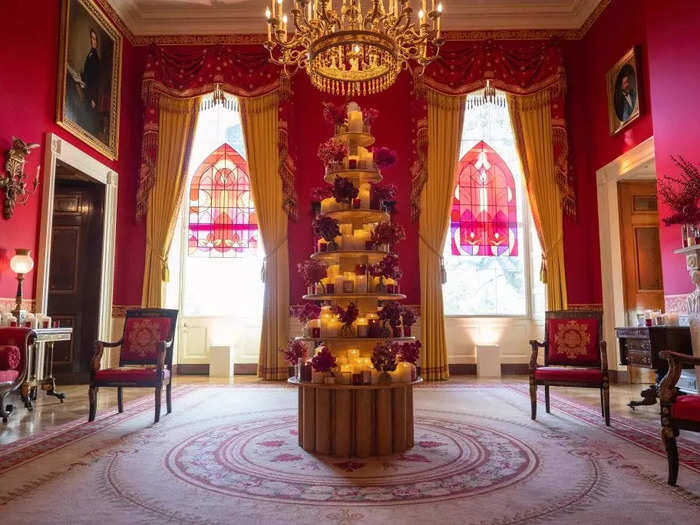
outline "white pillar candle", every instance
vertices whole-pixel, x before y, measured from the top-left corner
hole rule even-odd
[[[348,360],[349,362],[353,362],[357,361],[360,357],[360,350],[355,348],[352,348],[347,350],[347,354]]]
[[[350,132],[355,133],[359,133],[363,131],[363,122],[362,115],[361,111],[348,111],[348,128]]]
[[[354,238],[352,234],[342,234],[342,244],[340,244],[340,248],[343,250],[349,251],[354,249],[355,244],[354,242]]]
[[[370,203],[371,185],[368,183],[362,183],[359,188],[360,207],[364,209],[370,209]]]
[[[405,383],[410,383],[412,376],[412,364],[405,362],[400,362],[397,366],[396,372],[398,381]]]
[[[312,370],[312,377],[311,382],[315,384],[322,384],[324,381],[325,374],[323,372],[315,371],[317,370]]]
[[[320,319],[321,337],[329,337],[329,325],[333,318],[334,317],[331,311],[331,306],[323,306],[321,309]]]
[[[368,321],[366,317],[358,317],[357,322],[356,320],[357,333],[359,337],[368,337]]]
[[[367,275],[356,275],[355,278],[355,289],[357,293],[365,293],[368,291],[367,288]]]
[[[341,274],[335,276],[334,281],[335,294],[341,294],[343,293],[344,285],[344,276]]]
[[[327,198],[322,200],[321,203],[321,213],[325,214],[329,212],[333,209],[332,207],[335,201],[335,199],[331,197],[332,198]]]
[[[341,235],[352,234],[353,232],[353,224],[343,223],[339,225],[339,230],[341,234]]]
[[[340,321],[334,318],[329,321],[328,326],[328,337],[340,337],[340,331],[342,324]]]
[[[379,380],[379,376],[380,374],[376,369],[372,368],[370,371],[370,381],[372,385],[374,385],[378,384]]]

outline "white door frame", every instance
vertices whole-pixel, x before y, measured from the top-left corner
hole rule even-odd
[[[43,193],[42,199],[40,237],[37,261],[37,311],[46,312],[48,304],[50,263],[56,170],[57,161],[61,161],[84,174],[105,187],[101,278],[98,320],[98,340],[109,340],[111,333],[116,221],[118,180],[118,174],[108,167],[53,133],[47,133],[45,140]],[[109,354],[103,356],[104,362],[109,363]]]
[[[604,338],[608,343],[608,367],[614,370],[626,370],[626,366],[619,365],[619,350],[615,333],[615,326],[625,326],[624,290],[618,197],[618,183],[627,180],[652,180],[656,178],[655,165],[654,138],[652,136],[596,171],[601,270],[601,276],[603,296],[603,322]]]

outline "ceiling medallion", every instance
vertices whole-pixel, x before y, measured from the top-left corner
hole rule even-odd
[[[427,9],[428,0],[424,0],[415,20],[408,0],[366,0],[369,5],[365,13],[359,0],[271,0],[266,12],[268,28],[266,47],[273,63],[282,66],[284,76],[290,76],[302,67],[306,70],[314,86],[325,92],[341,95],[365,95],[383,91],[394,83],[401,69],[406,68],[409,61],[415,61],[420,67],[418,74],[422,74],[426,66],[437,57],[444,40],[441,36],[442,3],[431,0],[431,10]],[[285,2],[292,2],[294,6],[287,14],[284,10]]]

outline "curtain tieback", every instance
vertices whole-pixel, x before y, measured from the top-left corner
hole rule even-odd
[[[419,233],[419,238],[433,254],[439,258],[440,262],[441,280],[442,284],[445,284],[447,281],[447,277],[446,270],[444,264],[444,258],[437,250],[433,248],[431,244]]]
[[[540,280],[543,283],[547,283],[547,254],[554,248],[563,241],[563,234],[560,234],[555,241],[545,248],[543,248],[541,259]]]
[[[263,283],[266,282],[266,272],[267,260],[275,255],[284,243],[287,242],[288,238],[286,235],[275,247],[271,252],[264,257],[261,270],[261,280]]]
[[[161,270],[161,278],[162,282],[169,282],[170,280],[170,274],[169,267],[168,258],[160,256]]]

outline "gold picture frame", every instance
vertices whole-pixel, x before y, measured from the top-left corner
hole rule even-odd
[[[613,135],[617,133],[639,117],[640,111],[641,86],[638,65],[638,53],[636,48],[632,48],[607,72],[606,78],[608,101],[608,113],[610,134]]]
[[[111,160],[116,160],[118,155],[121,76],[122,36],[93,0],[62,0],[61,14],[56,123]]]

